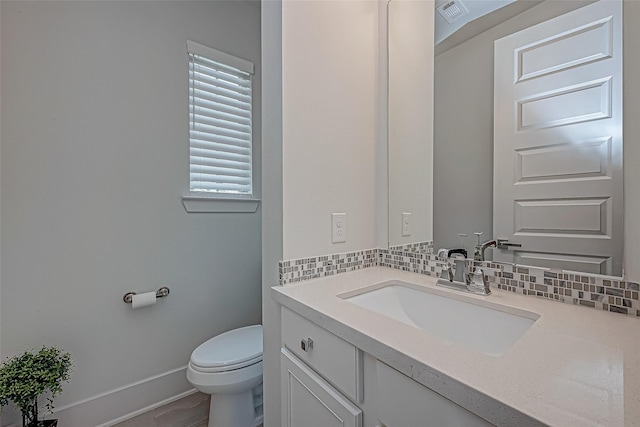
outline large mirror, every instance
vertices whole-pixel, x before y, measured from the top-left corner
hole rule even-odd
[[[389,246],[421,251],[463,247],[472,255],[476,243],[502,238],[508,241],[500,249],[490,246],[485,253],[486,259],[530,265],[619,276],[635,267],[627,259],[639,249],[628,233],[638,229],[628,216],[639,205],[633,191],[640,192],[640,176],[634,166],[624,171],[625,186],[623,198],[622,141],[622,46],[620,34],[623,7],[616,1],[519,0],[515,1],[453,0],[433,3],[391,0],[389,12]],[[449,25],[439,8],[448,5],[459,9],[473,17],[465,26],[454,20],[454,30],[448,36],[437,30],[434,37],[429,20]],[[629,156],[637,153],[638,131],[636,124],[624,122],[624,164],[634,163]],[[628,34],[637,35],[637,30],[628,28],[630,19],[640,19],[640,6],[624,1],[626,53],[631,50]],[[618,4],[618,12],[589,11],[598,3]],[[624,108],[638,112],[638,101],[627,95]],[[496,9],[481,16],[476,11],[478,3]],[[628,67],[625,62],[625,72],[638,69],[637,53]],[[541,24],[558,17],[552,25]],[[430,4],[431,10],[417,10]]]

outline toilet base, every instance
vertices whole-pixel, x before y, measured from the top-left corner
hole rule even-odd
[[[255,413],[253,391],[250,389],[245,391],[233,394],[213,394],[211,398],[208,427],[254,427],[256,419]]]

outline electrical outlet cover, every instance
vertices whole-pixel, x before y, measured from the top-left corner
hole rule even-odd
[[[332,213],[332,243],[339,243],[346,242],[347,238],[347,234],[346,213]]]

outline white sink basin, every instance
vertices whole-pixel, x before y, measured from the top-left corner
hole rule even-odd
[[[538,314],[467,297],[463,294],[453,296],[438,290],[429,290],[407,283],[395,281],[387,282],[340,295],[339,296],[347,301],[404,323],[435,334],[449,342],[454,342],[471,348],[492,356],[501,356],[518,341],[540,316]]]

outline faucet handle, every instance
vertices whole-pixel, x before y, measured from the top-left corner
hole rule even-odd
[[[483,233],[484,232],[475,232],[472,234],[476,235],[477,239],[477,244],[478,246],[481,245],[481,241],[480,238]]]
[[[481,268],[476,267],[474,273],[469,273],[470,277],[470,282],[467,288],[472,292],[477,293],[483,295],[487,295],[491,294],[491,291],[489,283]]]
[[[466,249],[462,248],[458,248],[456,249],[452,249],[448,250],[447,255],[447,260],[449,257],[450,259],[452,255],[457,254],[461,254],[466,259],[468,255]]]

